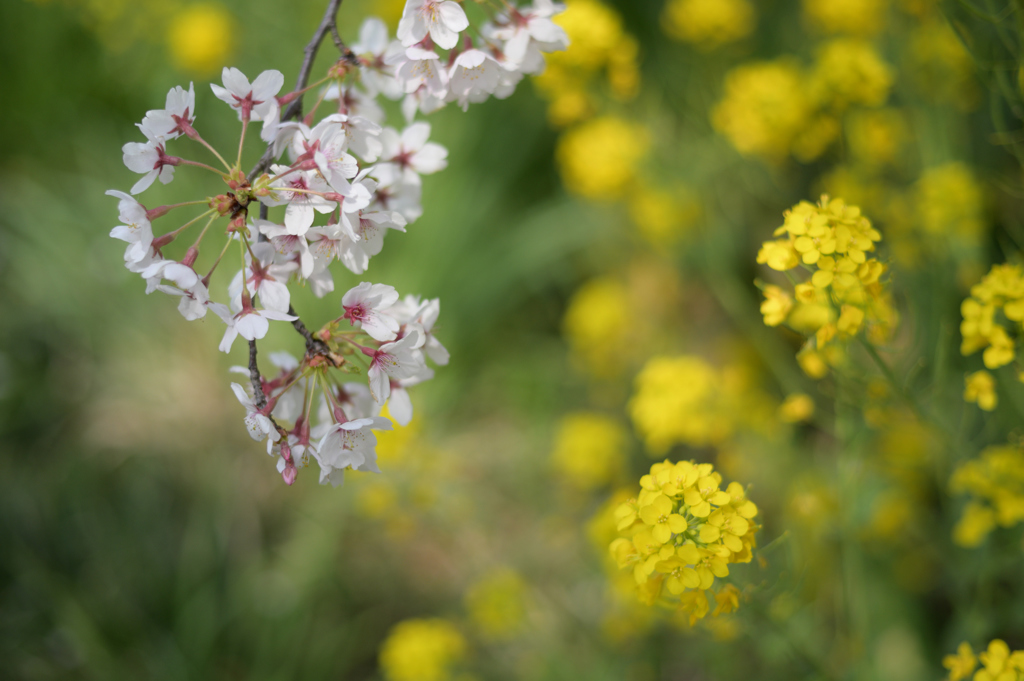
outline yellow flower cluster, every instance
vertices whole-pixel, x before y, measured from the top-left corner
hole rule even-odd
[[[559,138],[556,151],[556,159],[564,184],[568,190],[589,199],[606,200],[620,198],[635,180],[640,162],[646,155],[650,145],[650,136],[643,126],[612,116],[604,116],[586,122],[568,131]]]
[[[493,572],[471,586],[465,596],[465,606],[471,621],[479,633],[485,638],[492,640],[501,640],[511,638],[522,629],[526,618],[526,586],[520,576],[512,570],[503,569]]]
[[[986,411],[993,411],[998,404],[998,396],[995,389],[995,379],[990,373],[984,370],[980,370],[965,377],[964,400],[969,403],[977,403],[978,407]]]
[[[572,351],[573,357],[587,372],[599,378],[605,378],[617,375],[622,366],[616,360],[628,338],[629,329],[621,320],[628,318],[631,307],[629,292],[626,286],[611,277],[600,277],[588,281],[576,291],[570,300],[563,322],[563,331]]]
[[[973,675],[973,681],[1024,681],[1024,651],[1010,651],[1009,647],[1003,640],[995,639],[990,642],[987,650],[982,652],[976,656],[969,643],[963,642],[959,645],[956,654],[946,656],[943,660],[943,666],[949,670],[948,681],[960,681]],[[983,667],[975,672],[979,660]]]
[[[624,472],[626,435],[624,428],[615,420],[603,414],[582,412],[564,416],[559,426],[551,456],[553,466],[561,479],[571,487],[584,491],[592,490],[613,483]]]
[[[881,236],[856,206],[847,205],[842,199],[832,199],[824,195],[817,205],[803,201],[785,213],[785,223],[774,232],[778,239],[764,242],[757,256],[757,262],[778,271],[788,272],[802,265],[812,272],[809,280],[795,284],[792,293],[778,286],[768,285],[763,287],[764,300],[761,309],[766,324],[773,327],[783,324],[810,337],[798,356],[806,373],[818,379],[827,373],[827,365],[840,359],[834,341],[848,340],[864,329],[872,342],[880,342],[889,336],[898,318],[889,293],[882,279],[888,268],[875,258],[869,258]]]
[[[814,71],[810,78],[810,88],[815,101],[834,110],[841,110],[856,104],[872,107],[881,105],[888,97],[894,78],[892,70],[883,60],[871,43],[859,39],[843,38],[826,43],[819,51]]]
[[[765,157],[771,160],[780,160],[788,154],[800,133],[804,130],[813,110],[809,95],[805,87],[803,73],[797,64],[787,59],[770,62],[755,62],[739,66],[726,73],[723,98],[712,110],[711,118],[714,128],[725,136],[740,153]]]
[[[669,0],[664,9],[661,22],[664,31],[671,37],[694,45],[701,49],[712,50],[722,45],[738,41],[750,35],[755,27],[755,17],[754,8],[748,0]]]
[[[467,645],[465,639],[455,626],[446,620],[435,618],[431,619],[411,619],[400,622],[390,631],[380,650],[379,661],[385,677],[391,681],[444,681],[453,678],[453,667],[464,657]]]
[[[818,51],[816,63],[807,74],[795,60],[784,58],[770,62],[754,62],[737,66],[726,74],[722,98],[711,112],[712,125],[742,154],[759,156],[776,163],[790,154],[802,161],[812,161],[824,153],[840,133],[839,116],[852,105],[879,106],[887,99],[894,79],[892,70],[869,42],[852,38],[840,38],[827,43]]]
[[[803,0],[803,12],[812,25],[830,33],[842,33],[860,35],[872,35],[881,31],[885,24],[885,17],[888,7],[888,0]]]
[[[928,169],[923,173],[916,186],[916,209],[919,221],[924,232],[931,235],[942,234],[975,240],[984,232],[984,199],[982,189],[970,168],[962,162],[954,162]]]
[[[553,19],[569,34],[570,46],[568,50],[547,55],[547,65],[544,73],[535,79],[539,91],[549,102],[548,117],[554,125],[561,127],[591,117],[598,108],[590,86],[600,73],[605,73],[613,96],[623,100],[632,98],[639,91],[640,79],[638,63],[639,47],[637,41],[624,30],[621,18],[613,9],[598,0],[569,0],[566,11]]]
[[[788,396],[780,406],[778,412],[778,416],[784,423],[798,423],[810,420],[813,416],[815,412],[815,404],[813,400],[809,395],[802,393],[796,393]]]
[[[958,545],[969,548],[979,546],[995,526],[1010,527],[1024,521],[1024,450],[1019,446],[1002,445],[986,448],[977,459],[966,462],[955,470],[949,483],[952,493],[970,495],[971,499],[967,504],[963,514],[953,531],[953,538]]]
[[[743,415],[752,413],[757,408],[756,397],[741,371],[729,368],[721,370],[714,367],[700,357],[686,355],[673,357],[655,357],[647,362],[635,379],[635,392],[628,405],[631,418],[648,451],[659,457],[675,444],[699,446],[722,443],[733,433]]]
[[[983,349],[983,362],[988,369],[995,369],[1010,363],[1016,358],[1015,341],[1010,332],[1019,332],[1024,318],[1024,268],[1018,265],[1003,264],[993,266],[988,274],[971,288],[971,295],[961,304],[962,322],[960,328],[962,337],[961,352],[966,356]]]
[[[756,505],[746,498],[744,487],[734,481],[722,490],[722,479],[711,464],[697,464],[691,461],[672,463],[666,461],[652,466],[649,474],[640,479],[640,494],[616,509],[618,536],[610,545],[610,551],[620,568],[632,570],[639,599],[648,606],[657,603],[673,604],[689,616],[691,625],[709,613],[708,591],[714,595],[717,606],[714,615],[731,612],[738,607],[740,592],[731,585],[712,591],[716,580],[729,576],[729,564],[750,562],[756,545],[755,534],[759,527],[754,520],[758,512]]]
[[[211,73],[222,67],[232,49],[234,30],[232,15],[221,5],[205,3],[188,6],[173,17],[168,27],[168,44],[173,60],[180,69],[199,74]]]

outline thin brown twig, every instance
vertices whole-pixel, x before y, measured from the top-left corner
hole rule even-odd
[[[296,318],[292,323],[293,327],[305,338],[307,354],[312,355],[327,355],[330,351],[327,345],[322,341],[314,337],[295,312],[294,308],[290,306],[288,313]]]
[[[257,348],[255,340],[249,340],[249,366],[248,364],[250,379],[253,387],[254,399],[254,403],[258,410],[264,409],[267,403],[267,399],[262,387],[262,381],[257,362]]]
[[[299,92],[307,86],[313,63],[320,45],[329,31],[336,45],[346,59],[352,60],[355,55],[341,42],[336,25],[336,16],[343,0],[329,0],[328,4],[321,22],[310,41],[304,49],[304,58],[293,92]],[[255,340],[249,340],[249,373],[253,389],[255,406],[261,410],[267,406],[267,399],[262,388],[262,380],[257,361],[257,348]],[[294,327],[306,340],[307,355],[325,355],[330,351],[325,343],[314,338],[290,305],[289,313],[297,318],[292,322]],[[250,183],[268,168],[273,159],[273,144],[270,144],[260,160],[249,174],[247,179]],[[294,99],[281,116],[282,122],[301,116],[302,106],[302,95]],[[267,205],[260,203],[260,219],[267,219]]]
[[[330,0],[321,22],[310,41],[304,49],[304,59],[300,69],[296,85],[293,92],[301,91],[307,86],[315,57],[321,44],[329,32],[337,33],[336,16],[342,0]],[[271,144],[248,176],[250,183],[268,168],[273,159],[273,144]],[[281,123],[302,116],[302,96],[295,98],[281,115]],[[346,48],[342,52],[343,56],[351,52]],[[341,41],[338,37],[336,44]]]

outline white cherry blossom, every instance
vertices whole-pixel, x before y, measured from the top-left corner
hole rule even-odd
[[[260,302],[264,308],[286,313],[290,305],[290,294],[287,283],[291,275],[299,266],[293,261],[277,262],[277,250],[270,242],[252,244],[251,253],[256,256],[255,260],[246,252],[247,267],[243,271],[239,271],[229,286],[229,294],[233,300],[237,298],[240,304],[243,277],[247,289],[250,295],[258,295]]]
[[[129,194],[115,190],[109,190],[105,194],[119,198],[119,218],[123,224],[115,227],[110,231],[110,236],[128,243],[124,256],[126,262],[137,263],[144,259],[150,251],[153,239],[152,227],[145,208]]]
[[[390,45],[387,25],[378,17],[370,17],[365,20],[360,29],[358,41],[350,48],[358,57],[362,67],[360,77],[370,96],[375,96],[379,93],[392,100],[398,99],[402,93],[402,88],[394,76],[393,70],[385,63],[385,56]]]
[[[317,265],[307,279],[309,285],[311,290],[316,297],[322,298],[334,291],[334,282],[329,269],[324,264],[323,266]]]
[[[450,0],[407,0],[397,31],[397,38],[407,47],[417,44],[429,35],[432,41],[443,49],[452,49],[457,45],[459,33],[468,28],[469,22],[463,9],[458,3]]]
[[[239,120],[265,121],[276,116],[279,106],[276,98],[284,83],[284,75],[278,70],[268,70],[261,73],[251,84],[246,76],[235,67],[224,67],[222,74],[223,87],[211,83],[211,88],[217,97],[238,111]]]
[[[338,192],[347,192],[349,185],[348,180],[354,178],[360,172],[356,158],[347,152],[348,139],[341,124],[346,118],[338,113],[321,120],[312,130],[300,123],[296,134],[292,137],[291,150],[294,164],[306,169],[317,169],[329,185]]]
[[[184,290],[191,289],[200,281],[200,277],[191,267],[173,260],[160,259],[155,261],[140,273],[146,279],[156,279],[172,281],[177,287]]]
[[[303,235],[312,225],[315,213],[329,213],[336,209],[336,204],[323,198],[319,193],[331,192],[331,188],[318,173],[290,169],[286,166],[274,165],[270,170],[281,177],[275,181],[276,189],[268,196],[260,197],[260,201],[269,206],[286,205],[284,223],[288,233],[294,235]]]
[[[467,110],[470,102],[477,103],[485,100],[494,93],[500,82],[502,69],[492,56],[480,50],[470,49],[460,54],[453,63],[449,71],[449,81],[450,97],[454,98],[464,110]]]
[[[353,420],[333,425],[317,444],[315,455],[321,469],[320,484],[329,482],[336,487],[343,482],[345,469],[350,468],[359,471],[380,473],[376,460],[376,438],[372,430],[390,430],[394,427],[389,419],[378,416]]]
[[[131,188],[131,194],[139,194],[150,186],[157,178],[164,184],[170,183],[173,178],[174,170],[177,160],[167,156],[165,152],[164,142],[162,137],[142,143],[126,143],[122,148],[124,163],[131,171],[145,175]]]
[[[254,220],[255,229],[266,236],[269,242],[280,255],[292,257],[298,262],[299,271],[302,277],[307,278],[312,274],[315,265],[314,257],[311,252],[305,235],[297,235],[289,233],[287,227],[265,220]]]
[[[392,128],[385,128],[380,136],[383,146],[382,161],[395,165],[403,171],[407,182],[416,182],[421,174],[429,174],[437,172],[447,167],[447,149],[436,143],[428,142],[431,130],[430,124],[423,122],[417,122],[405,128],[401,134]]]
[[[396,78],[401,84],[405,93],[411,94],[422,88],[431,95],[443,100],[448,91],[448,73],[436,52],[416,47],[409,47],[403,51],[390,56],[391,65],[395,68]]]
[[[407,95],[404,99],[401,105],[402,112],[406,123],[412,123],[418,112],[428,115],[443,108],[447,105],[447,91],[438,96],[431,94],[425,86],[422,86],[414,92]]]
[[[182,297],[177,308],[186,320],[193,321],[205,317],[210,303],[210,299],[208,289],[201,281],[197,281],[192,287],[183,289],[175,286],[159,285],[156,289],[170,295]]]
[[[376,351],[363,350],[371,359],[368,375],[370,392],[377,404],[384,404],[390,395],[391,380],[398,381],[410,378],[422,372],[425,367],[422,356],[418,349],[422,341],[421,335],[414,329],[396,342],[385,343]]]
[[[383,108],[379,105],[374,97],[353,85],[348,87],[339,87],[336,83],[329,86],[325,92],[324,97],[325,101],[338,101],[338,113],[343,115],[363,118],[379,125],[384,121],[385,115]],[[398,99],[403,95],[400,85],[392,78],[397,93],[394,99]]]
[[[360,328],[377,341],[390,341],[395,339],[399,328],[397,320],[383,312],[397,301],[399,296],[395,288],[384,284],[372,284],[368,282],[363,282],[346,292],[342,298],[343,316],[351,322],[356,328]]]
[[[269,320],[294,321],[298,317],[273,310],[259,309],[252,306],[247,294],[243,294],[241,298],[241,310],[237,312],[229,319],[225,320],[228,325],[219,347],[222,352],[229,353],[236,337],[240,335],[247,340],[257,340],[263,338],[269,329]]]
[[[190,83],[188,91],[178,86],[170,90],[166,98],[165,108],[161,110],[150,110],[138,126],[149,140],[161,139],[170,140],[179,137],[192,127],[195,119],[195,101],[194,84]]]
[[[397,164],[383,163],[373,168],[372,173],[378,184],[374,191],[372,209],[398,212],[409,225],[422,216],[423,211],[421,202],[422,192],[422,184],[418,175],[414,173],[406,173]]]
[[[503,41],[502,52],[509,62],[515,65],[516,69],[526,74],[540,74],[545,68],[543,53],[566,50],[570,41],[564,29],[553,22],[552,17],[564,11],[565,5],[547,0],[536,0],[532,7],[515,9],[499,21],[500,25],[485,31],[485,35],[489,38]]]
[[[440,313],[440,300],[436,298],[423,301],[417,296],[409,295],[395,304],[388,310],[388,314],[395,317],[401,325],[408,326],[415,328],[422,334],[423,340],[421,349],[432,361],[441,366],[447,365],[451,357],[447,350],[433,334],[433,330]]]
[[[232,383],[231,387],[237,399],[247,411],[244,421],[250,437],[257,441],[261,441],[269,436],[272,444],[280,439],[280,435],[274,427],[269,417],[258,409],[246,389],[236,383]]]
[[[390,386],[391,392],[388,401],[388,412],[395,422],[402,426],[406,426],[411,422],[413,415],[413,405],[407,389],[434,377],[434,371],[425,366],[421,372],[409,378],[396,381],[392,380]]]

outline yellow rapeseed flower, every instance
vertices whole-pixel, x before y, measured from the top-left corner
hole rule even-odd
[[[773,285],[766,285],[762,292],[765,298],[761,305],[760,310],[764,318],[764,323],[769,326],[777,326],[785,322],[789,314],[793,307],[793,299],[791,295],[780,287]]]
[[[823,196],[817,205],[803,201],[784,214],[784,224],[775,231],[776,239],[763,243],[756,260],[782,272],[793,270],[802,262],[811,272],[810,280],[794,284],[795,306],[786,310],[786,291],[778,286],[764,287],[766,300],[762,305],[765,323],[771,326],[784,322],[792,329],[810,338],[797,356],[801,366],[810,377],[822,377],[842,359],[843,353],[837,343],[845,342],[865,330],[869,342],[878,343],[887,340],[899,319],[884,279],[887,267],[876,259],[869,258],[881,236],[859,209],[841,200]]]
[[[633,36],[625,35],[613,49],[610,54],[607,69],[607,78],[613,97],[620,101],[627,101],[635,97],[640,90],[639,43]]]
[[[570,486],[585,491],[596,489],[616,481],[625,469],[626,431],[619,422],[603,414],[580,412],[566,415],[559,424],[551,456],[552,464],[561,479]]]
[[[575,361],[585,370],[597,378],[606,378],[618,375],[623,367],[621,362],[617,359],[628,339],[629,327],[622,321],[629,318],[631,310],[629,293],[625,285],[612,278],[600,277],[588,281],[575,292],[570,300],[563,321],[563,329]]]
[[[604,67],[612,51],[620,45],[624,34],[621,17],[609,6],[597,0],[571,0],[566,7],[566,11],[554,17],[554,22],[565,30],[570,40],[570,49],[549,55],[549,60],[556,64],[589,70],[594,70]]]
[[[854,103],[869,106],[879,106],[886,101],[894,79],[892,68],[886,64],[870,42],[849,38],[841,38],[826,43],[818,52],[816,63],[810,79],[810,88],[816,101],[835,110],[842,110]]]
[[[860,35],[874,35],[884,28],[889,1],[885,0],[803,0],[803,12],[812,25],[830,33],[842,33]]]
[[[171,18],[168,28],[167,39],[172,59],[179,69],[200,74],[208,74],[222,67],[233,48],[234,40],[234,20],[230,12],[220,4],[202,3],[185,7]]]
[[[969,495],[970,499],[959,522],[954,529],[954,542],[965,547],[978,546],[997,524],[1002,527],[1012,527],[1024,521],[1024,451],[1020,446],[1002,445],[988,447],[975,459],[968,461],[957,468],[950,479],[950,489],[954,494]]]
[[[709,364],[697,356],[679,356],[675,357],[656,357],[648,361],[636,378],[635,391],[628,408],[635,427],[651,454],[661,455],[677,442],[698,446],[720,442],[730,434],[734,427],[735,416],[723,407],[723,376]]]
[[[795,393],[786,397],[779,409],[779,418],[786,423],[797,423],[809,420],[814,415],[815,409],[815,404],[813,400],[809,395],[802,393]]]
[[[384,676],[391,681],[446,681],[453,678],[453,668],[466,654],[466,640],[453,624],[444,619],[411,619],[400,622],[392,628],[381,647],[379,659]]]
[[[623,195],[636,178],[640,163],[646,155],[650,145],[650,137],[644,126],[611,116],[606,116],[588,121],[564,133],[557,142],[556,159],[564,184],[568,190],[589,199],[602,200],[616,199]]]
[[[1002,640],[996,639],[991,641],[986,651],[981,652],[978,657],[983,667],[973,675],[974,681],[1020,681],[1024,674],[1024,652],[1020,651],[1011,652],[1008,645]]]
[[[805,128],[813,113],[813,108],[799,67],[788,59],[769,62],[756,62],[738,66],[726,74],[722,100],[712,109],[711,118],[714,128],[728,139],[741,154],[763,156],[768,160],[779,161],[789,153],[794,140]]]
[[[984,199],[981,187],[968,166],[960,162],[953,162],[926,170],[916,184],[916,211],[922,230],[928,234],[952,236],[975,240],[979,239],[985,229],[984,210]]]
[[[665,32],[671,37],[694,45],[701,49],[708,50],[743,39],[752,33],[755,26],[755,15],[754,8],[748,0],[669,0],[662,13],[661,24]]]
[[[549,101],[548,118],[555,127],[565,127],[592,117],[599,109],[599,97],[595,96],[597,89],[591,87],[601,74],[606,73],[611,96],[620,100],[632,99],[640,90],[639,42],[623,30],[621,17],[612,8],[598,0],[570,0],[565,11],[555,16],[553,21],[564,29],[569,37],[570,45],[568,49],[547,55],[545,71],[534,79],[540,94]]]
[[[982,370],[966,376],[965,380],[964,401],[972,403],[977,403],[980,408],[986,411],[993,411],[998,403],[998,397],[995,390],[995,379],[988,371]]]
[[[948,681],[960,681],[969,677],[974,670],[977,664],[977,659],[970,644],[966,642],[963,642],[958,646],[956,655],[948,655],[943,660],[943,666],[950,671]]]
[[[1024,319],[1024,268],[1018,265],[1003,264],[993,266],[988,274],[971,288],[971,295],[961,305],[962,320],[960,328],[962,338],[961,353],[966,356],[984,348],[983,359],[987,369],[995,369],[1010,363],[1015,359],[1015,341],[1009,334],[1008,328],[1018,332]],[[996,319],[996,313],[1000,311],[1009,323],[1006,327]]]
[[[732,612],[739,605],[739,591],[730,586],[714,591],[715,580],[729,576],[729,564],[752,561],[755,542],[757,506],[746,497],[745,489],[735,481],[722,490],[722,479],[711,464],[697,464],[691,461],[672,463],[666,461],[652,465],[649,474],[642,477],[638,496],[623,503],[616,512],[620,536],[611,543],[609,549],[620,568],[631,570],[640,602],[650,605],[660,602],[674,603],[694,623],[709,613],[708,594],[716,600],[715,615]]]

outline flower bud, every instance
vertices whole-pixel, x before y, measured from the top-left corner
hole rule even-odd
[[[228,193],[209,198],[208,203],[209,207],[217,211],[219,215],[224,216],[230,215],[234,210],[236,204],[234,194]]]
[[[190,246],[181,262],[184,266],[185,265],[192,268],[199,254],[199,250],[194,246]]]
[[[344,59],[340,59],[328,69],[328,77],[334,79],[343,80],[350,71],[350,66]]]
[[[232,190],[236,190],[247,185],[247,178],[239,167],[233,167],[231,171],[223,176],[224,180]]]
[[[264,197],[270,195],[271,191],[270,187],[271,183],[271,177],[265,173],[258,178],[257,178],[250,191],[255,197]]]
[[[242,210],[233,217],[228,226],[228,232],[247,232],[246,223],[246,219],[247,215],[246,211]]]
[[[293,485],[297,477],[297,470],[293,461],[289,459],[287,460],[284,468],[281,474],[284,481],[289,486]]]
[[[146,211],[146,218],[151,221],[163,216],[167,214],[174,207],[169,205],[163,205]]]

